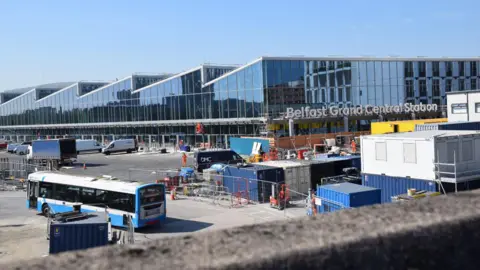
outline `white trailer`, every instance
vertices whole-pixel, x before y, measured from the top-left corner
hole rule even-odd
[[[435,131],[424,131],[376,135],[362,136],[361,141],[362,167],[362,173],[380,175],[426,180],[440,180],[441,182],[458,183],[472,180],[480,178],[480,132],[476,131],[447,131],[437,130]]]

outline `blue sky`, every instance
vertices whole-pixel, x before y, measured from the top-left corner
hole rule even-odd
[[[479,56],[480,33],[478,29],[480,1],[470,0],[447,1],[443,0],[401,0],[361,0],[328,1],[320,0],[257,0],[227,1],[223,0],[129,1],[125,0],[45,1],[26,0],[22,1],[0,1],[0,90],[15,88],[60,81],[93,80],[109,80],[127,76],[133,72],[179,72],[204,63],[243,64],[261,56],[286,56],[290,55],[321,56],[335,55],[354,56],[366,55],[381,56],[393,55],[406,56]]]

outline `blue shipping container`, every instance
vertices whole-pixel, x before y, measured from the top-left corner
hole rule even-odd
[[[363,206],[377,204],[381,203],[381,190],[376,188],[369,187],[350,183],[339,183],[337,184],[333,184],[318,186],[317,189],[317,196],[321,201],[321,205],[317,207],[317,211],[321,213],[326,212],[331,212],[346,208],[360,207]]]
[[[64,223],[53,221],[50,226],[49,253],[54,254],[67,251],[79,250],[108,245],[108,223],[105,214],[101,213],[95,213],[93,216],[86,219],[69,222],[64,222]]]
[[[268,152],[270,147],[269,142],[270,144],[269,140],[265,139],[249,138],[236,138],[232,137],[231,139],[230,137],[230,149],[241,155],[251,155],[253,147],[253,144],[256,142],[261,143],[261,148],[264,152]]]
[[[433,181],[428,181],[424,180],[401,177],[397,177],[381,175],[367,174],[362,174],[362,184],[365,186],[381,189],[381,202],[383,203],[392,202],[391,197],[407,193],[408,188],[413,188],[419,191],[422,190],[434,192],[438,192],[438,185]]]
[[[276,183],[280,183],[284,182],[284,172],[283,168],[279,168],[260,165],[247,165],[242,167],[232,166],[226,166],[223,172],[223,185],[227,188],[229,193],[242,195],[241,197],[255,201],[262,202],[268,202],[272,191],[271,182]]]

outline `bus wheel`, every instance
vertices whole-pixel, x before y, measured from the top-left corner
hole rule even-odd
[[[46,217],[48,217],[50,213],[50,209],[48,205],[46,204],[45,203],[42,207],[42,214]]]

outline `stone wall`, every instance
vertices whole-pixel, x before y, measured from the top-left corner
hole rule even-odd
[[[309,218],[257,225],[169,238],[138,246],[115,246],[62,254],[8,265],[0,265],[0,269],[50,270],[71,269],[209,269],[380,269],[478,269],[480,265],[480,233],[480,191],[431,198],[408,203],[379,205],[371,207],[354,209]]]

